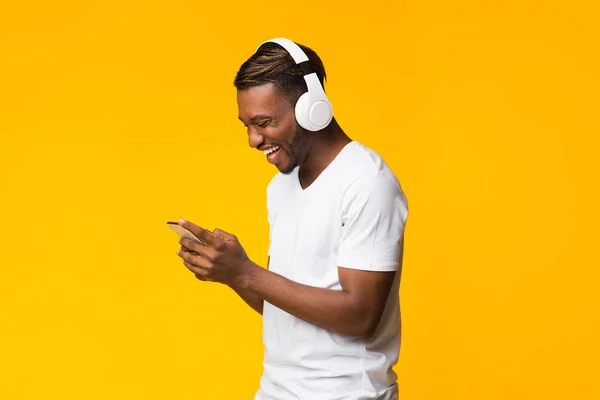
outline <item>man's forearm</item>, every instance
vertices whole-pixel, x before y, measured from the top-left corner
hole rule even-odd
[[[350,294],[342,290],[333,290],[314,287],[295,282],[280,275],[264,269],[250,261],[245,277],[238,287],[233,290],[241,290],[244,294],[248,292],[293,315],[303,320],[328,330],[354,337],[368,337],[367,326],[366,322],[368,319],[366,315],[362,315]]]
[[[263,299],[248,289],[245,289],[241,287],[236,287],[232,289],[252,308],[257,312],[262,315],[263,311]]]

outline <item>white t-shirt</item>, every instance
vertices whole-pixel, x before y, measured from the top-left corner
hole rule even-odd
[[[297,168],[289,175],[277,174],[267,188],[267,205],[270,225],[269,270],[296,282],[312,286],[342,291],[338,275],[338,267],[375,271],[394,271],[400,269],[402,262],[404,230],[408,212],[407,200],[396,177],[379,155],[358,142],[348,143],[330,164],[308,188],[301,189]],[[379,324],[373,336],[367,340],[346,336],[323,329],[293,316],[265,301],[263,311],[264,371],[255,400],[280,400],[287,399],[320,400],[397,399],[396,375],[391,368],[398,360],[400,341],[399,282],[401,273],[397,273]]]

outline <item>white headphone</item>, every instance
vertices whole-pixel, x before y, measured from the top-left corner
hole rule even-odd
[[[276,38],[264,42],[259,45],[257,49],[266,43],[271,42],[281,45],[291,56],[296,64],[300,65],[304,72],[304,78],[307,85],[308,91],[302,94],[295,106],[295,116],[299,125],[305,129],[311,131],[318,131],[328,126],[332,119],[333,115],[333,109],[331,103],[327,97],[316,73],[311,70],[308,64],[309,59],[300,47],[292,41],[284,38]]]

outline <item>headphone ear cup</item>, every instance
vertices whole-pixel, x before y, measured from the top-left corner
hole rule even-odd
[[[314,130],[319,130],[323,129],[328,126],[332,119],[333,111],[330,103],[327,99],[323,100],[317,101],[311,104],[307,114],[310,123],[314,128]]]
[[[298,100],[295,106],[295,114],[296,120],[301,127],[307,130],[312,131],[317,130],[313,127],[308,118],[308,110],[310,103],[310,96],[308,92],[307,93],[302,94]]]

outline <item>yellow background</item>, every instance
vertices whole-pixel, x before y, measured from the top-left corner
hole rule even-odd
[[[597,206],[600,69],[600,6],[597,1],[499,0],[481,1],[319,2],[198,2],[175,0],[160,2],[104,1],[1,1],[0,15],[0,399],[251,399],[262,371],[261,319],[227,287],[196,281],[176,257],[177,237],[164,223],[183,216],[210,229],[219,227],[238,235],[252,259],[264,266],[268,242],[264,189],[275,170],[258,152],[249,150],[244,126],[239,122],[232,80],[239,66],[263,40],[283,35],[313,48],[323,57],[330,78],[326,86],[342,128],[353,138],[378,151],[398,175],[410,203],[402,286],[403,342],[398,370],[402,399],[600,399],[598,211]]]

